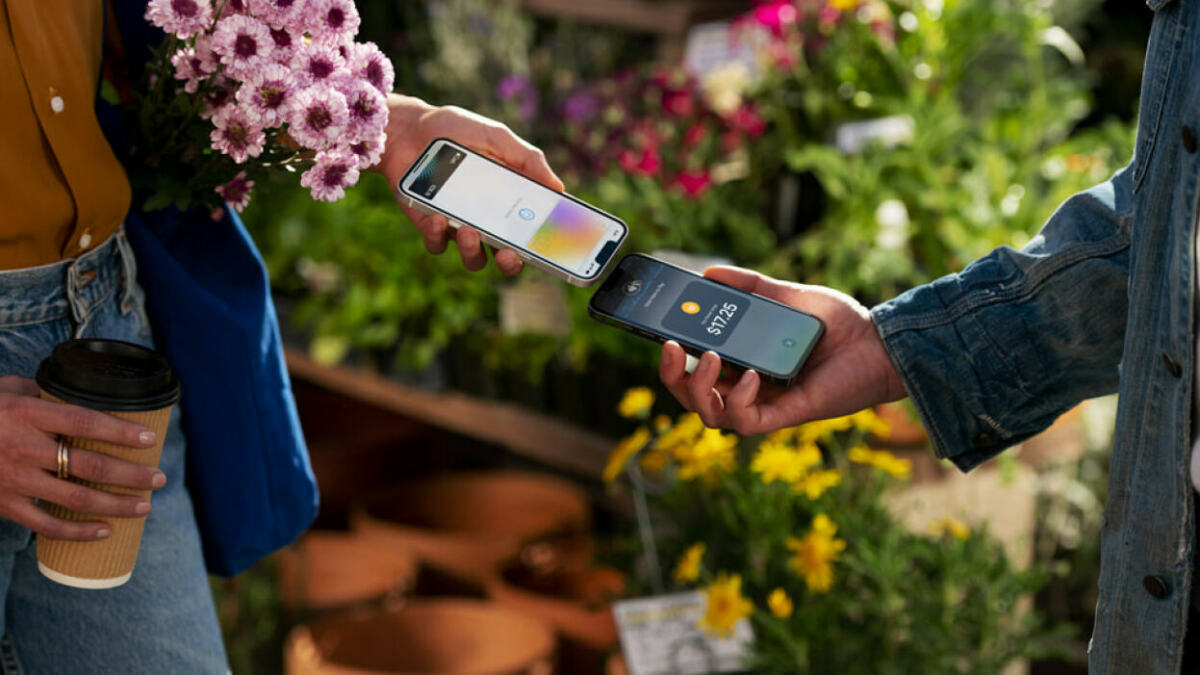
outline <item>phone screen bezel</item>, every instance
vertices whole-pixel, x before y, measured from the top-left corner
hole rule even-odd
[[[399,180],[397,187],[402,194],[453,221],[465,224],[480,231],[498,242],[503,246],[519,250],[571,278],[589,282],[598,279],[608,267],[628,236],[629,228],[623,220],[565,192],[556,192],[497,161],[447,138],[438,138],[433,140]],[[433,158],[443,145],[449,145],[463,152],[480,158],[532,184],[555,193],[603,217],[621,228],[621,233],[607,259],[600,261],[600,255],[605,249],[601,246],[591,260],[598,263],[597,270],[589,276],[563,266],[550,259],[523,246],[519,246],[490,230],[444,210],[422,196],[410,191],[408,184],[412,182],[418,169]],[[614,241],[606,237],[605,242]]]
[[[670,340],[677,342],[689,352],[698,355],[706,351],[714,351],[726,362],[743,369],[752,369],[781,382],[788,382],[795,378],[808,360],[825,330],[824,322],[816,316],[772,299],[712,280],[693,271],[641,253],[631,253],[622,257],[615,266],[612,273],[590,297],[588,305],[589,314],[623,328],[632,328],[644,337],[650,337],[661,343]],[[622,266],[629,260],[636,257],[645,259],[715,285],[746,298],[751,302],[765,302],[808,317],[817,322],[818,329],[814,337],[799,356],[793,370],[788,373],[779,373],[734,357],[719,349],[715,349],[684,337],[668,334],[655,327],[622,319],[599,305],[598,297],[609,295],[621,277]]]

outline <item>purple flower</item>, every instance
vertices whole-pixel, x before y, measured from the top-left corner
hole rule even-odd
[[[394,84],[394,66],[375,43],[369,42],[364,43],[351,43],[348,47],[348,66],[353,77],[367,81],[382,93],[386,95],[392,92]]]
[[[358,161],[353,153],[343,149],[317,153],[315,165],[303,174],[300,181],[302,186],[310,189],[314,199],[331,202],[343,198],[345,188],[355,184],[359,176]]]
[[[226,106],[232,103],[236,89],[236,84],[221,74],[216,74],[209,80],[209,84],[212,88],[204,93],[205,108],[200,114],[201,119],[209,119]]]
[[[151,0],[146,7],[145,19],[166,32],[175,34],[179,38],[187,38],[206,29],[213,19],[213,12],[210,0]]]
[[[187,93],[191,94],[196,92],[202,80],[216,72],[218,65],[218,61],[211,49],[211,41],[208,36],[202,35],[196,38],[194,46],[177,50],[171,57],[171,62],[174,69],[174,78],[186,81],[184,89]]]
[[[352,0],[309,0],[304,12],[308,19],[308,28],[315,42],[330,44],[338,44],[351,41],[357,33],[361,20],[357,9]]]
[[[256,157],[262,152],[265,141],[265,134],[261,126],[257,125],[248,113],[235,105],[227,105],[216,113],[213,117],[215,128],[210,135],[211,145],[216,149],[228,155],[237,163],[243,163],[250,157]]]
[[[255,69],[269,61],[274,44],[267,26],[259,20],[247,15],[236,14],[222,18],[218,23],[213,36],[212,50],[220,56],[227,72],[236,79],[244,79]]]
[[[295,25],[303,21],[303,13],[304,0],[249,0],[250,12],[273,28],[293,28],[301,29],[304,27]]]
[[[316,85],[300,90],[295,96],[289,120],[289,134],[298,142],[311,149],[322,150],[337,142],[345,130],[349,120],[349,112],[346,97],[340,92],[330,87],[320,85]]]
[[[349,146],[350,151],[355,155],[358,161],[357,166],[360,169],[366,169],[379,163],[386,145],[386,141],[387,137],[386,133],[382,132],[372,139],[360,141]]]
[[[387,98],[366,81],[347,79],[340,82],[338,88],[346,97],[349,114],[349,122],[346,134],[351,142],[374,138],[384,129],[388,119]]]
[[[249,9],[247,0],[226,0],[221,13],[222,18],[235,14],[244,14],[248,13]]]
[[[503,102],[517,101],[518,107],[518,113],[522,120],[529,121],[536,115],[538,101],[538,92],[530,80],[522,75],[508,75],[497,86],[497,97]]]
[[[282,28],[271,28],[269,32],[274,44],[274,49],[272,53],[272,57],[273,61],[285,65],[289,65],[294,57],[295,47],[303,42],[303,35],[300,33],[293,33],[290,28],[284,27]]]
[[[291,64],[291,68],[299,85],[305,87],[320,83],[327,83],[348,75],[345,61],[335,48],[314,44],[300,44],[296,46]]]
[[[563,114],[571,122],[580,123],[591,119],[599,109],[599,102],[595,92],[588,88],[583,88],[571,94],[563,103]]]
[[[246,171],[240,171],[234,178],[224,185],[216,187],[215,191],[236,211],[240,213],[248,205],[255,182],[247,179]]]
[[[256,117],[263,127],[275,127],[286,121],[290,112],[296,86],[290,70],[281,65],[273,63],[253,72],[238,90],[236,96],[239,105]]]

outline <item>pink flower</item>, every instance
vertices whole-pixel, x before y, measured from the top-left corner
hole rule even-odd
[[[204,94],[205,109],[200,112],[201,119],[209,119],[233,101],[236,88],[236,84],[221,74],[216,74],[209,80],[209,84],[212,88]]]
[[[303,38],[302,34],[294,33],[288,28],[283,28],[271,28],[269,32],[274,44],[274,48],[272,54],[272,61],[285,65],[289,65],[294,57],[295,47],[303,42]]]
[[[281,65],[273,63],[254,71],[238,90],[236,96],[239,105],[256,117],[263,127],[276,127],[287,120],[296,88],[294,80],[289,69]]]
[[[386,95],[392,92],[394,81],[394,68],[392,63],[373,42],[351,43],[348,47],[348,66],[353,77],[367,81],[382,93]]]
[[[683,138],[683,144],[687,147],[693,147],[700,144],[708,138],[710,134],[710,130],[707,124],[702,121],[699,121],[692,124],[685,132]]]
[[[202,35],[196,38],[195,45],[177,50],[171,57],[171,62],[174,69],[174,78],[186,81],[184,88],[187,93],[194,94],[203,80],[215,72],[219,64],[211,49],[211,41],[208,36]]]
[[[300,181],[302,186],[310,188],[314,199],[333,202],[345,196],[345,188],[355,184],[359,176],[358,161],[354,154],[345,150],[340,149],[317,153],[315,165],[303,174]]]
[[[626,149],[621,152],[618,158],[619,163],[624,170],[636,175],[649,176],[656,174],[661,166],[661,159],[657,149],[648,147],[642,150],[640,156],[635,151]]]
[[[315,42],[330,44],[338,44],[351,41],[357,33],[361,20],[357,9],[352,0],[309,0],[304,12],[308,19],[308,28]]]
[[[210,135],[211,145],[216,149],[228,155],[237,163],[243,163],[250,157],[256,157],[262,152],[265,141],[265,134],[261,126],[257,125],[247,112],[234,105],[227,105],[216,113],[213,117],[215,128]]]
[[[335,48],[314,44],[300,44],[295,47],[291,67],[299,85],[305,87],[343,77],[348,74],[345,61]]]
[[[680,91],[664,92],[663,105],[664,109],[673,116],[678,117],[688,117],[693,114],[695,106],[693,96],[688,92]]]
[[[685,195],[692,199],[697,199],[710,189],[712,185],[712,181],[711,177],[707,171],[699,170],[694,171],[684,171],[679,173],[676,178],[675,184],[682,189]]]
[[[271,27],[277,29],[290,27],[297,23],[298,19],[302,19],[304,4],[304,0],[249,0],[249,7],[252,14],[266,23]]]
[[[367,82],[361,80],[347,79],[340,82],[338,88],[346,97],[349,114],[349,123],[345,134],[353,141],[375,138],[385,127],[388,117],[387,100],[385,96]]]
[[[770,30],[773,35],[778,36],[782,35],[786,30],[797,22],[800,14],[790,0],[774,0],[755,7],[753,11],[753,17],[756,22]]]
[[[212,50],[219,55],[228,74],[237,79],[244,79],[255,69],[269,61],[274,44],[267,26],[256,18],[241,13],[222,18],[218,23],[213,36]]]
[[[246,171],[240,171],[234,178],[224,185],[216,187],[215,191],[236,211],[240,213],[248,205],[255,182],[247,179]]]
[[[349,111],[346,97],[340,92],[332,88],[316,85],[299,91],[295,96],[291,113],[289,117],[289,133],[296,141],[309,148],[316,150],[323,150],[338,141],[345,130],[349,120]]]
[[[206,29],[213,19],[213,13],[210,0],[151,0],[146,7],[145,19],[154,25],[179,38],[187,38]]]
[[[387,137],[386,133],[381,132],[374,138],[360,141],[349,146],[350,151],[355,155],[358,161],[357,168],[362,169],[367,169],[379,163],[386,145],[386,141]]]
[[[762,134],[765,130],[766,122],[757,111],[756,107],[751,104],[744,104],[737,109],[729,119],[731,126],[736,129],[744,132],[753,138]]]
[[[221,13],[221,18],[236,14],[247,14],[249,9],[247,0],[226,0]]]

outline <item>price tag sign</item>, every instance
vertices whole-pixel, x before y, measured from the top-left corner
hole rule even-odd
[[[725,638],[716,638],[701,631],[697,625],[705,610],[705,599],[699,591],[619,601],[613,608],[627,665],[631,675],[693,675],[741,671],[748,667],[753,634],[749,621],[744,619],[737,623],[732,634]]]

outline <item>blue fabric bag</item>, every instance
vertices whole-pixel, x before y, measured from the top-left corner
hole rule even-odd
[[[239,217],[228,206],[215,222],[204,209],[139,212],[142,197],[136,196],[124,225],[135,253],[158,349],[167,356],[183,387],[182,414],[187,442],[187,481],[201,535],[207,568],[214,574],[233,576],[268,554],[292,542],[312,523],[318,508],[318,491],[304,442],[284,360],[280,334],[264,263]],[[126,56],[137,67],[164,35],[144,20],[145,0],[109,0],[121,31]],[[97,115],[119,158],[128,145],[113,108],[98,102]]]

